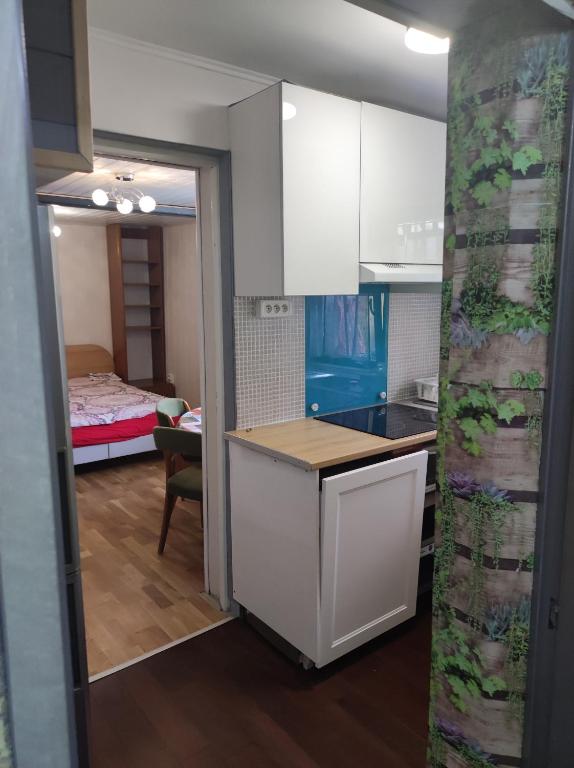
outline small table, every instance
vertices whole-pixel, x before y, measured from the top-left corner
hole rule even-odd
[[[188,431],[202,434],[202,410],[200,406],[182,414],[178,422],[178,428],[184,429]]]

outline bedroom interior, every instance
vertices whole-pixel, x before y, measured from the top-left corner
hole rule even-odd
[[[68,378],[69,424],[72,440],[82,566],[88,670],[93,679],[202,630],[226,618],[205,596],[204,531],[199,493],[178,494],[164,551],[158,552],[163,510],[168,508],[167,479],[171,471],[189,471],[191,457],[176,457],[172,470],[156,450],[153,433],[164,398],[177,398],[190,413],[181,421],[186,431],[201,432],[201,270],[196,233],[196,176],[195,171],[98,156],[93,175],[72,174],[40,189],[40,200],[52,206],[55,271]]]

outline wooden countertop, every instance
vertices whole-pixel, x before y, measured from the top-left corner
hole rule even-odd
[[[307,470],[315,470],[392,451],[396,451],[436,440],[436,431],[419,434],[409,437],[391,440],[309,418],[282,423],[232,431],[225,433],[226,439],[297,465]]]

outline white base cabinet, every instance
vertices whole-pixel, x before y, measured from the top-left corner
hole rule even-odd
[[[231,442],[230,447],[233,598],[320,667],[354,649],[415,615],[427,460],[426,450],[320,479],[319,471],[310,471]]]

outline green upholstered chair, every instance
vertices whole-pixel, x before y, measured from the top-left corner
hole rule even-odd
[[[177,428],[160,426],[155,428],[153,433],[156,448],[162,451],[164,456],[166,473],[166,490],[162,525],[158,549],[158,553],[162,554],[164,550],[171,517],[178,497],[198,502],[201,520],[203,513],[202,453],[201,442],[201,435]],[[178,456],[184,456],[185,460],[193,463],[183,469],[175,471],[175,463]]]
[[[156,407],[156,413],[159,425],[165,427],[171,427],[175,426],[174,419],[191,410],[189,404],[184,400],[180,398],[163,398],[158,403]]]

